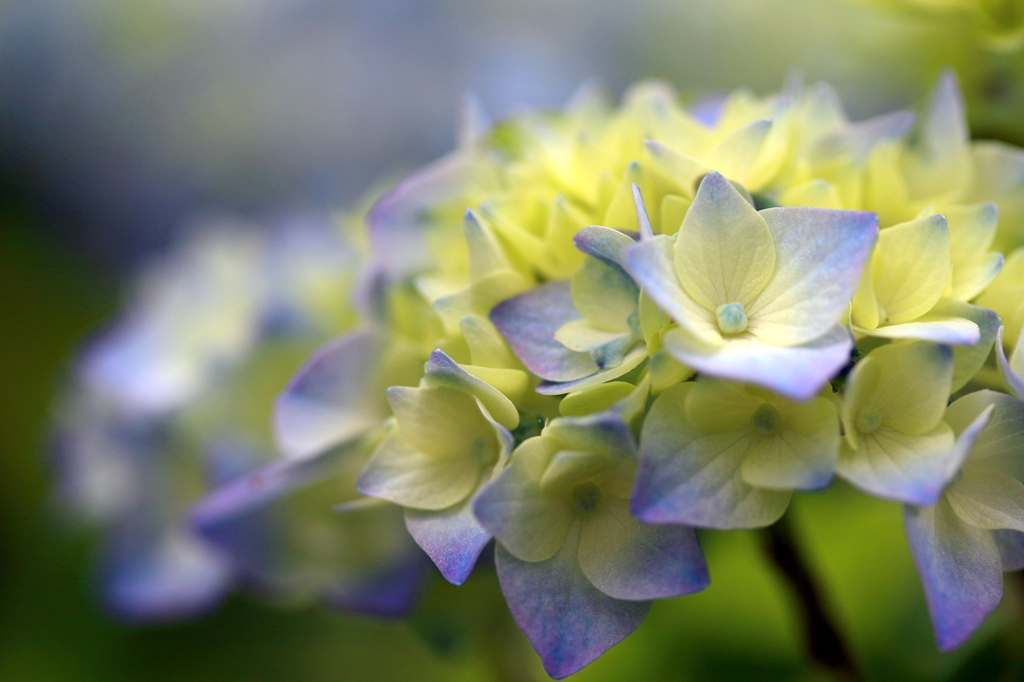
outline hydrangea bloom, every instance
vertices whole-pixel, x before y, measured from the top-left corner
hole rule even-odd
[[[825,209],[780,207],[756,211],[723,176],[715,172],[707,175],[674,238],[652,236],[624,253],[629,271],[655,303],[679,326],[661,336],[665,348],[675,359],[703,374],[759,384],[797,400],[808,400],[847,362],[853,341],[839,321],[854,293],[864,261],[877,235],[874,215]]]
[[[490,536],[472,514],[471,501],[478,488],[505,466],[513,440],[508,429],[518,424],[518,413],[507,398],[488,384],[472,376],[440,351],[435,351],[427,365],[419,388],[393,387],[388,389],[387,397],[395,416],[393,428],[377,448],[359,477],[358,486],[361,493],[392,501],[406,507],[406,522],[409,530],[449,581],[459,585],[467,578]]]
[[[511,464],[490,482],[473,503],[476,516],[499,540],[496,561],[499,578],[515,618],[540,653],[548,673],[557,679],[579,670],[642,623],[652,600],[695,592],[708,586],[707,570],[693,530],[683,526],[647,526],[630,516],[629,499],[636,463],[636,448],[632,434],[620,414],[608,412],[586,417],[553,419],[540,435],[524,441],[513,454]]]
[[[695,382],[678,383],[662,393],[652,405],[641,436],[640,467],[632,500],[632,510],[640,520],[650,523],[675,523],[722,529],[766,526],[777,520],[787,508],[793,489],[812,490],[826,487],[833,477],[839,446],[839,422],[833,402],[821,396],[806,402],[795,402],[761,388],[702,377]]]
[[[335,465],[344,468],[346,489],[318,509],[340,504],[336,525],[379,513],[399,519],[448,581],[462,584],[493,537],[498,576],[513,615],[554,677],[566,677],[592,661],[640,625],[651,601],[701,590],[709,580],[694,530],[766,527],[781,518],[796,491],[821,489],[838,475],[867,493],[909,505],[907,527],[943,648],[963,642],[998,599],[993,556],[1018,512],[974,485],[989,442],[1024,437],[1015,397],[975,391],[998,376],[987,364],[1002,317],[1013,325],[1006,343],[1019,344],[1024,288],[1013,257],[1001,275],[1005,251],[1024,242],[1024,212],[1014,194],[1024,188],[1024,155],[1018,150],[969,141],[954,77],[946,74],[918,126],[907,111],[852,124],[829,87],[792,84],[785,93],[761,99],[740,91],[697,115],[685,109],[663,83],[639,83],[615,109],[587,89],[560,112],[527,112],[491,125],[470,107],[458,149],[386,191],[365,217],[371,251],[357,289],[359,326],[314,352],[277,399],[273,424],[282,459],[211,494],[191,511],[197,529],[237,557],[250,556],[242,530],[270,500],[282,501]],[[1020,351],[1006,361],[1001,338],[996,352],[1010,387],[1019,392]],[[947,408],[951,394],[974,390]],[[380,568],[375,585],[394,573]],[[1014,487],[1003,477],[999,496]],[[976,565],[977,580],[961,577]]]
[[[594,659],[642,621],[646,601],[702,588],[704,566],[690,528],[745,528],[769,525],[783,514],[794,491],[824,488],[836,473],[869,493],[927,508],[939,499],[970,443],[942,414],[949,395],[967,385],[985,363],[1000,324],[996,311],[968,301],[1012,289],[1003,306],[1020,304],[1015,284],[996,279],[1004,259],[991,245],[1017,241],[1015,222],[998,220],[1010,187],[982,181],[1019,152],[969,143],[954,78],[945,75],[914,138],[911,114],[901,112],[860,123],[849,123],[830,88],[797,86],[764,100],[740,93],[725,99],[712,117],[699,119],[679,106],[666,86],[648,83],[632,88],[620,109],[611,109],[586,91],[562,112],[543,116],[530,111],[487,128],[478,117],[456,152],[397,185],[369,213],[368,229],[379,252],[366,289],[373,323],[387,341],[415,348],[426,365],[420,387],[389,389],[394,423],[359,479],[361,491],[404,505],[408,528],[450,581],[462,583],[489,537],[496,537],[498,573],[511,610],[553,675],[566,676]],[[331,377],[310,364],[298,380],[329,385]],[[613,534],[603,516],[619,518]]]
[[[890,227],[882,232],[854,300],[852,318],[855,330],[864,335],[895,339],[917,339],[941,343],[973,346],[980,341],[981,333],[977,324],[969,319],[952,314],[958,311],[956,302],[941,299],[951,280],[951,259],[948,221],[944,215],[935,214]]]
[[[953,367],[952,352],[948,346],[916,343],[883,346],[872,351],[854,368],[848,379],[841,413],[845,436],[837,468],[838,474],[866,491],[879,496],[915,504],[931,504],[940,493],[946,477],[954,440],[952,428],[941,419],[949,396]]]

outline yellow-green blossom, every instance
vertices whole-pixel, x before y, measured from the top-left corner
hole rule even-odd
[[[640,468],[631,503],[632,512],[647,523],[676,523],[715,528],[745,528],[769,525],[778,519],[788,506],[792,489],[819,489],[831,482],[839,445],[839,424],[835,408],[830,400],[821,396],[799,404],[761,388],[700,377],[696,382],[685,382],[669,388],[658,397],[647,416],[641,437]]]
[[[953,430],[942,419],[952,381],[954,360],[951,349],[947,346],[916,342],[883,346],[871,352],[855,366],[847,381],[841,411],[844,437],[836,472],[848,481],[870,493],[883,497],[920,505],[931,504],[942,491],[954,442]]]
[[[661,339],[667,351],[683,364],[713,376],[756,383],[798,400],[809,399],[846,363],[853,342],[838,321],[852,297],[865,260],[878,234],[874,216],[864,213],[808,208],[770,208],[759,212],[719,173],[707,174],[679,232],[673,237],[655,235],[626,250],[629,271],[652,299],[679,325]]]
[[[1012,348],[1017,344],[1024,321],[1024,248],[1020,248],[1010,254],[1002,271],[977,299],[977,304],[995,311],[1000,317],[1006,327],[1004,340],[1008,347]]]
[[[914,339],[958,345],[974,345],[980,341],[981,335],[978,325],[970,320],[951,314],[958,307],[956,301],[943,301],[942,296],[948,287],[951,274],[950,244],[948,222],[943,215],[932,215],[885,229],[880,234],[871,259],[865,270],[853,302],[852,319],[855,331],[864,335],[897,339]]]
[[[695,592],[707,586],[707,568],[692,528],[644,525],[630,514],[629,497],[636,465],[636,445],[626,423],[612,412],[580,418],[555,418],[539,436],[524,441],[513,453],[510,466],[489,483],[474,503],[475,514],[497,539],[496,564],[500,581],[514,617],[539,652],[549,673],[557,679],[576,672],[636,628],[645,618],[651,600]]]
[[[406,508],[406,522],[410,532],[451,582],[460,584],[467,578],[489,537],[473,516],[471,502],[476,491],[506,465],[513,438],[508,430],[518,426],[519,415],[507,398],[488,384],[472,376],[438,350],[428,362],[425,375],[418,388],[393,386],[386,393],[394,416],[388,431],[359,476],[358,489],[363,494],[389,500]]]

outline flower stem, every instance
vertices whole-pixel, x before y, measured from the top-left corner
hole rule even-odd
[[[764,530],[763,536],[764,546],[773,563],[796,596],[798,607],[802,617],[806,642],[811,657],[817,664],[835,674],[838,679],[854,681],[863,679],[842,640],[828,612],[822,596],[812,576],[804,557],[794,539],[794,530],[789,511],[777,522]]]

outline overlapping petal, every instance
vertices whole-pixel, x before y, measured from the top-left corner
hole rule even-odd
[[[876,299],[884,312],[884,316],[880,323],[896,324],[914,320],[928,312],[938,301],[948,284],[950,275],[950,247],[948,222],[944,216],[934,215],[884,229],[878,238],[877,255],[872,263]]]
[[[545,561],[531,562],[518,559],[501,545],[496,548],[496,563],[499,580],[513,616],[540,656],[549,675],[556,679],[562,679],[576,672],[593,661],[632,632],[643,622],[650,608],[650,602],[620,600],[609,596],[593,585],[584,575],[577,559],[580,533],[579,525],[574,525],[568,532],[566,540],[556,554]]]
[[[947,476],[949,456],[955,441],[952,431],[946,423],[940,422],[931,430],[922,434],[911,435],[897,430],[883,427],[868,435],[860,437],[857,450],[842,449],[836,472],[848,481],[870,493],[887,499],[921,505],[932,504],[942,492]]]
[[[522,443],[511,463],[477,498],[474,504],[476,516],[498,539],[507,550],[522,561],[535,562],[550,559],[562,546],[572,519],[571,507],[568,500],[546,494],[540,487],[541,477],[556,451],[556,446],[549,439],[535,438]]]
[[[775,266],[775,244],[772,233],[764,219],[744,197],[720,173],[712,172],[705,177],[676,237],[673,254],[675,272],[683,289],[695,302],[712,311],[721,305],[736,302],[749,306],[772,277]]]
[[[853,345],[853,339],[844,327],[838,324],[822,336],[804,344],[789,346],[768,345],[754,338],[744,337],[732,339],[717,349],[703,345],[680,328],[669,332],[663,337],[665,348],[675,359],[699,372],[736,381],[744,381],[763,386],[795,400],[809,400],[848,362]]]
[[[569,283],[565,281],[556,281],[541,285],[497,305],[490,313],[491,320],[509,343],[516,355],[530,371],[543,379],[555,382],[574,381],[594,374],[599,368],[588,353],[573,351],[555,339],[555,333],[562,325],[582,317],[573,304]]]
[[[964,523],[948,503],[941,501],[936,505],[923,508],[907,507],[904,518],[907,535],[915,563],[921,576],[939,647],[945,651],[957,648],[978,628],[983,620],[998,604],[1002,597],[1003,583],[1000,552],[989,531],[976,528]]]
[[[771,230],[776,249],[776,269],[771,279],[749,309],[750,330],[759,339],[767,343],[783,345],[805,344],[829,333],[852,299],[862,269],[877,235],[877,218],[870,213],[808,208],[781,207],[765,209],[760,213]]]
[[[641,437],[640,463],[631,504],[632,512],[642,521],[648,523],[673,523],[715,528],[742,528],[768,525],[778,519],[788,506],[791,493],[752,487],[741,476],[741,463],[755,440],[753,432],[739,429],[705,433],[690,426],[684,418],[687,394],[693,389],[693,384],[685,383],[670,388],[660,395],[647,415]]]
[[[678,324],[704,345],[714,347],[722,345],[722,338],[715,325],[713,313],[692,299],[685,291],[676,276],[673,262],[674,242],[670,237],[656,236],[627,249],[625,256],[629,272],[648,296]]]
[[[1024,484],[1005,474],[987,471],[973,471],[967,470],[947,492],[946,499],[962,520],[974,527],[991,530],[1004,529],[1024,531]]]
[[[914,343],[884,346],[873,351],[855,367],[849,378],[842,410],[842,419],[846,435],[837,467],[837,474],[866,491],[879,496],[918,505],[931,505],[941,493],[949,475],[950,461],[955,458],[953,429],[941,420],[952,380],[953,358],[950,347]]]
[[[431,510],[441,510],[452,506],[465,499],[478,485],[480,478],[480,468],[468,457],[437,457],[420,451],[395,432],[385,437],[360,475],[357,489],[363,494],[389,500],[403,506]]]
[[[463,584],[472,571],[480,554],[492,537],[480,524],[473,512],[472,498],[467,498],[452,507],[436,511],[410,508],[405,509],[405,522],[410,535],[430,558],[447,581],[456,585]]]
[[[305,457],[317,454],[327,448],[342,444],[377,426],[387,415],[387,407],[382,398],[377,380],[387,341],[380,333],[370,329],[364,329],[334,339],[319,349],[294,376],[275,403],[274,424],[277,443],[284,454],[291,457]]]
[[[583,522],[579,544],[579,565],[586,578],[602,592],[614,598],[632,601],[646,601],[692,593],[704,589],[709,583],[707,568],[693,529],[677,525],[653,526],[640,523],[630,513],[628,500],[613,498]]]

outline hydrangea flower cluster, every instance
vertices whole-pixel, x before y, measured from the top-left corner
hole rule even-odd
[[[559,112],[527,112],[490,125],[476,106],[467,106],[458,149],[385,191],[364,217],[369,246],[354,293],[359,323],[312,354],[275,401],[273,428],[280,459],[226,484],[191,507],[188,529],[244,570],[252,570],[253,542],[266,543],[265,510],[299,504],[314,516],[290,516],[288,548],[331,553],[311,570],[318,593],[358,595],[357,583],[397,591],[403,533],[375,529],[364,535],[389,546],[373,581],[351,580],[351,555],[366,570],[366,548],[328,539],[367,514],[402,514],[406,531],[450,583],[462,584],[490,543],[509,610],[555,679],[570,676],[628,635],[643,621],[652,601],[702,591],[710,580],[695,530],[769,527],[784,514],[795,491],[822,490],[838,476],[866,493],[906,504],[906,528],[941,648],[956,648],[969,637],[1002,597],[1002,571],[1024,568],[1024,341],[1024,207],[1024,151],[970,140],[955,76],[943,74],[920,121],[909,111],[851,123],[830,87],[792,84],[783,93],[762,99],[743,91],[688,111],[662,83],[639,83],[616,109],[587,88]],[[233,368],[264,365],[269,336],[234,352]],[[220,335],[182,349],[193,360],[222,342]],[[326,480],[330,500],[304,492]],[[328,472],[346,471],[343,489]],[[207,409],[190,397],[186,411]]]

